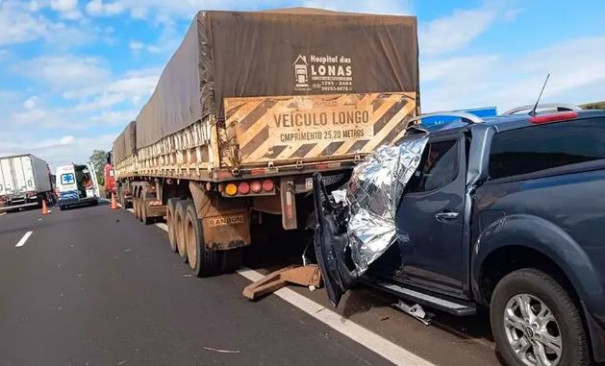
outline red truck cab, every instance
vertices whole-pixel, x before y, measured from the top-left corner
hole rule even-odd
[[[106,198],[110,198],[112,193],[116,193],[116,186],[115,171],[113,165],[109,163],[108,162],[105,166],[104,171],[104,189]]]

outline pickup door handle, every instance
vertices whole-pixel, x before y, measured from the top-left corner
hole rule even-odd
[[[446,222],[454,220],[458,218],[459,214],[458,212],[453,212],[448,211],[444,212],[441,212],[436,214],[435,216],[436,220],[442,222]]]

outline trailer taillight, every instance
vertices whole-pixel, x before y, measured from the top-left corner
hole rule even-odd
[[[240,184],[239,182],[238,190],[239,194],[245,195],[249,193],[250,191],[250,184],[249,184],[246,182],[241,182]]]
[[[262,181],[258,180],[250,181],[243,181],[235,183],[229,183],[224,186],[224,188],[221,188],[221,184],[219,184],[219,192],[222,192],[224,196],[234,197],[237,196],[244,196],[263,195],[274,194],[275,187],[274,182],[270,179],[266,179]]]
[[[260,181],[252,181],[250,185],[250,190],[254,193],[260,193],[262,190],[262,185]]]
[[[225,190],[225,194],[229,195],[227,196],[232,196],[236,195],[238,191],[238,187],[234,184],[232,183],[230,183],[226,185]]]
[[[274,188],[274,184],[272,180],[268,179],[267,179],[263,181],[262,185],[263,189],[265,192],[269,192],[273,191]]]

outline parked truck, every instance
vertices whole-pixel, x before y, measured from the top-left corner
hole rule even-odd
[[[10,211],[17,210],[28,207],[41,206],[43,200],[49,200],[52,196],[52,188],[50,172],[47,162],[31,154],[22,154],[9,156],[0,157],[0,211]]]
[[[405,135],[407,121],[419,113],[417,22],[415,17],[366,15],[303,9],[288,9],[264,12],[237,12],[205,11],[196,15],[182,43],[166,66],[149,101],[115,141],[113,149],[119,199],[124,207],[132,203],[136,217],[147,223],[164,216],[169,230],[170,248],[188,262],[195,275],[208,276],[236,267],[241,263],[242,248],[251,244],[251,232],[258,229],[265,215],[280,216],[283,230],[303,229],[312,212],[312,173],[322,171],[326,184],[336,184],[344,179],[354,165],[379,146],[396,141]]]

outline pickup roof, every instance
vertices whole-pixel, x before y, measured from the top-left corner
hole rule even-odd
[[[413,301],[461,316],[474,314],[478,305],[489,307],[492,331],[502,360],[509,365],[582,365],[605,360],[605,111],[581,111],[576,108],[560,107],[545,113],[518,114],[519,109],[505,115],[483,120],[471,117],[429,131],[429,139],[420,164],[397,206],[396,223],[398,230],[404,226],[409,240],[396,242],[374,263],[362,278],[352,267],[347,245],[334,239],[347,220],[316,177],[315,188],[317,219],[315,249],[332,303],[336,306],[343,292],[360,281]]]

